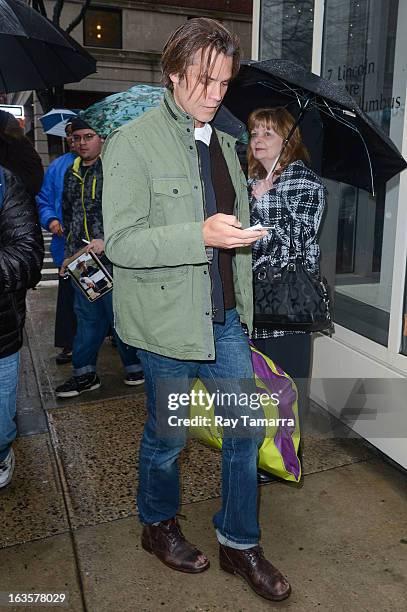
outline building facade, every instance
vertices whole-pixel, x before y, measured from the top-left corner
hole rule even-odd
[[[332,338],[318,334],[314,344],[312,398],[401,465],[407,467],[407,296],[406,288],[407,226],[407,171],[377,190],[376,196],[341,183],[326,181],[329,193],[327,211],[320,237],[323,268],[333,290],[334,300],[335,333]],[[402,0],[254,0],[252,57],[256,59],[279,58],[291,60],[334,82],[344,85],[360,106],[394,142],[406,159],[407,152],[406,87],[407,63],[407,2]]]
[[[94,56],[97,61],[97,73],[90,75],[79,83],[72,83],[65,86],[65,108],[82,109],[112,93],[124,91],[136,83],[159,84],[161,79],[160,56],[165,43],[171,33],[189,19],[202,16],[211,17],[219,20],[231,31],[237,34],[241,41],[244,57],[249,58],[251,53],[252,7],[252,0],[182,0],[176,3],[166,0],[113,0],[103,1],[93,0],[84,19],[70,34]],[[48,166],[48,145],[38,119],[43,113],[35,95],[30,92],[21,92],[8,97],[8,102],[14,104],[24,104],[26,108],[27,128],[31,128],[36,147],[42,157],[44,164]],[[65,0],[61,20],[61,27],[66,28],[78,14],[83,4],[83,0]],[[52,15],[55,2],[45,0],[47,15]]]
[[[160,57],[163,47],[171,32],[193,17],[206,16],[218,19],[230,30],[239,35],[246,58],[250,56],[251,48],[251,26],[252,2],[245,0],[234,1],[228,0],[208,0],[204,3],[198,0],[185,0],[175,3],[168,0],[161,1],[111,0],[104,2],[93,0],[83,22],[72,31],[72,36],[97,59],[97,73],[86,78],[79,84],[70,84],[66,85],[67,99],[72,107],[75,102],[80,102],[84,92],[93,93],[96,99],[98,93],[103,96],[129,88],[135,83],[159,84],[161,79],[160,64]],[[63,15],[63,25],[68,24],[77,13],[81,3],[70,0],[66,5]]]

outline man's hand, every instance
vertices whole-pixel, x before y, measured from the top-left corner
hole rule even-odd
[[[267,230],[245,230],[241,229],[241,224],[234,215],[227,215],[222,213],[218,213],[206,219],[203,225],[203,234],[205,246],[215,247],[223,249],[232,249],[247,246],[267,235]]]
[[[68,265],[69,261],[69,259],[65,259],[63,262],[59,271],[59,276],[64,277],[66,273],[66,269]]]
[[[104,251],[104,240],[100,239],[93,239],[86,248],[86,252],[88,252],[91,250],[96,254],[102,254]]]
[[[63,233],[63,228],[59,221],[55,218],[49,225],[49,231],[54,235],[62,236],[64,232]]]

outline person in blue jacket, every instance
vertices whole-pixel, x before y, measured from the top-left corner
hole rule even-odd
[[[76,157],[73,140],[71,136],[71,128],[69,122],[66,127],[67,141],[71,151],[59,157],[52,162],[46,172],[41,190],[36,198],[41,226],[53,234],[50,249],[54,263],[59,269],[64,259],[64,247],[65,239],[63,233],[62,206],[62,197],[65,173],[72,165]],[[55,346],[63,349],[55,358],[58,365],[69,363],[72,358],[72,344],[76,329],[76,319],[73,308],[73,290],[69,280],[59,277],[55,327]]]

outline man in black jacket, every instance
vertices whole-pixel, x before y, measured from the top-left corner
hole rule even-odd
[[[36,208],[21,179],[8,170],[0,166],[0,488],[6,486],[11,480],[14,468],[14,454],[11,446],[16,436],[16,426],[14,420],[16,408],[16,393],[18,377],[19,352],[23,339],[22,333],[25,320],[25,299],[27,289],[35,286],[40,279],[44,252],[42,233],[38,221]]]

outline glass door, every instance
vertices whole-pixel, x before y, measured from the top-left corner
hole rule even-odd
[[[377,190],[375,196],[347,185],[327,181],[329,193],[328,212],[321,236],[321,247],[325,260],[324,265],[334,289],[334,318],[337,323],[385,346],[388,340],[398,194],[398,177]],[[401,149],[401,137],[404,115],[405,75],[403,83],[394,80],[395,52],[399,4],[398,0],[325,0],[322,64],[321,76],[344,86],[360,106]]]

